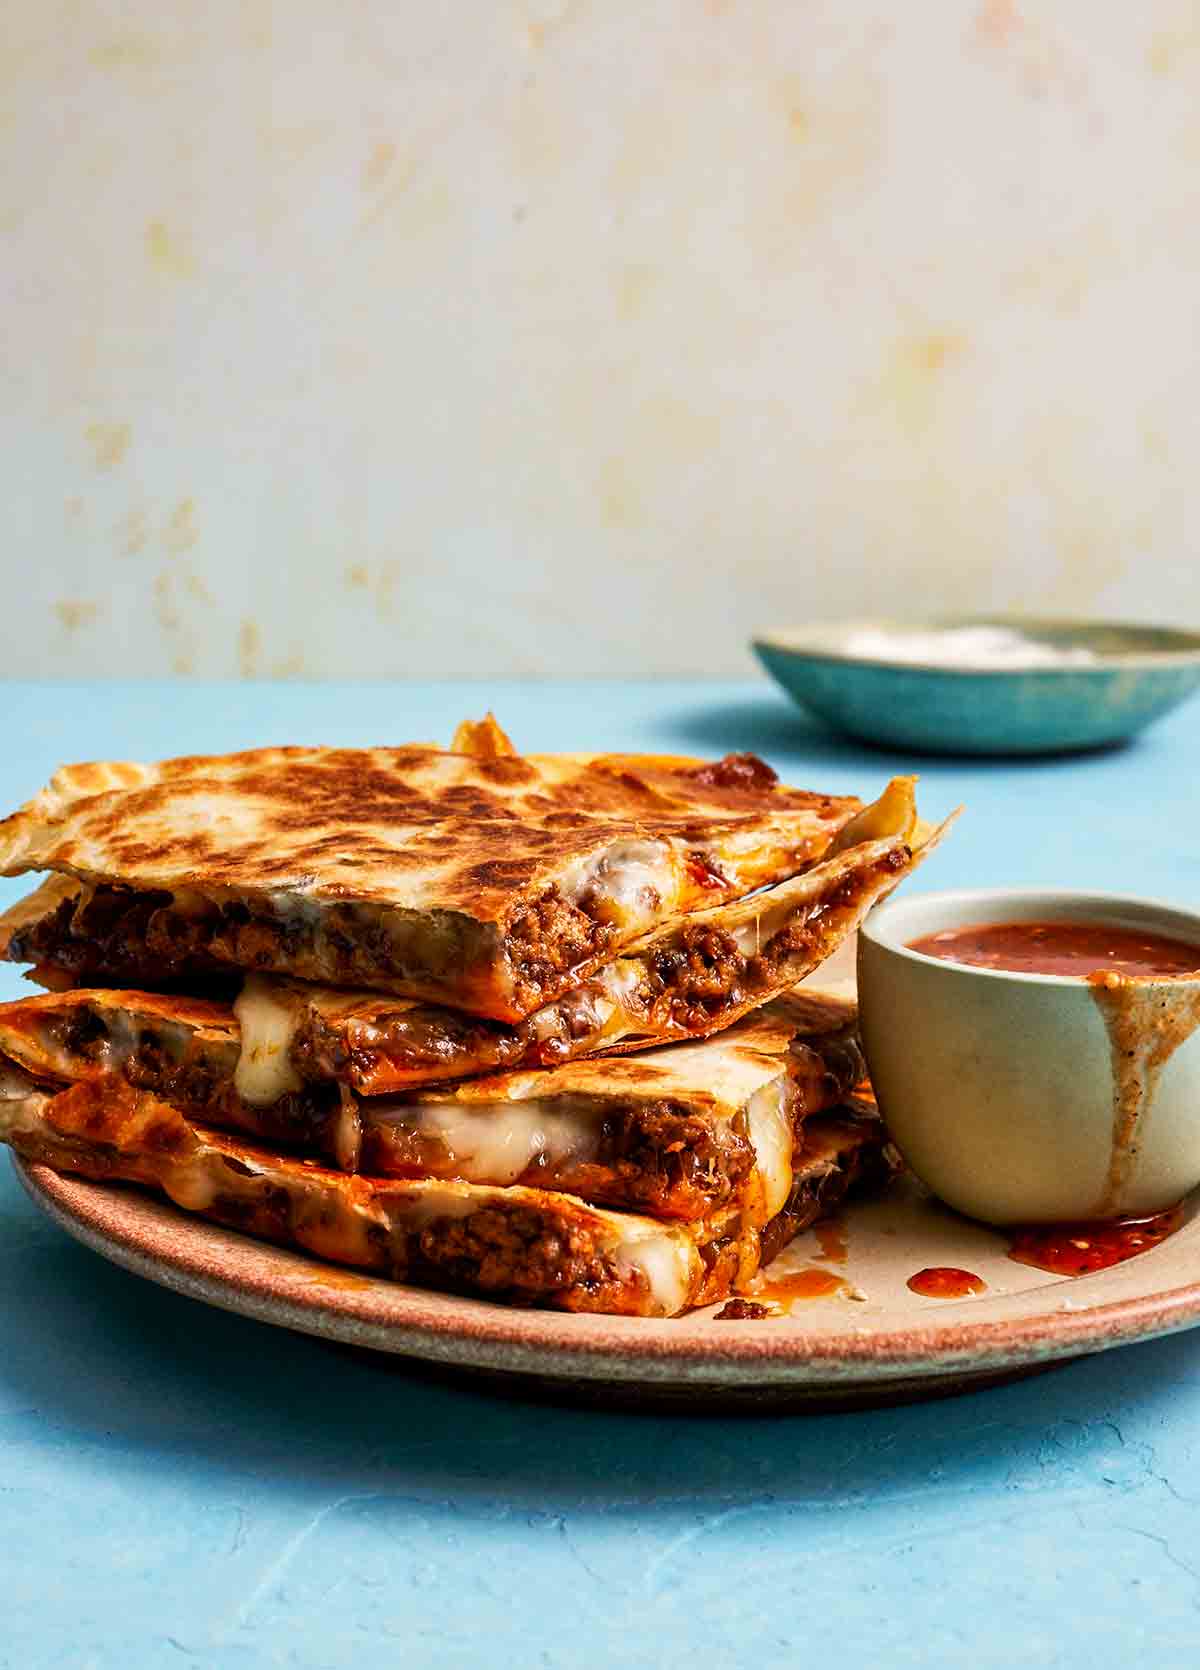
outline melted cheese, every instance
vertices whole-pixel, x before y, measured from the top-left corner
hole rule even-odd
[[[216,1184],[205,1165],[200,1160],[194,1163],[176,1166],[162,1178],[161,1185],[165,1193],[178,1205],[185,1210],[203,1213],[212,1208],[217,1196]]]
[[[591,896],[593,913],[629,932],[651,927],[678,903],[680,888],[676,862],[670,847],[665,841],[631,840],[612,845],[599,862],[581,866],[567,880],[565,891],[569,897]]]
[[[773,1217],[782,1209],[791,1192],[793,1181],[792,1155],[793,1131],[789,1108],[789,1083],[785,1075],[758,1090],[751,1098],[746,1109],[750,1139],[754,1148],[762,1183],[765,1218]]]
[[[291,1196],[291,1229],[298,1241],[319,1256],[339,1262],[368,1267],[377,1262],[371,1239],[371,1230],[383,1221],[370,1199],[346,1199],[329,1190],[315,1187],[293,1190]]]
[[[298,1011],[271,980],[254,974],[248,976],[233,1007],[241,1030],[241,1049],[234,1077],[235,1088],[244,1101],[253,1106],[270,1106],[287,1093],[301,1089],[302,1081],[291,1063],[291,1048],[298,1025]]]
[[[322,907],[320,902],[307,897],[298,891],[276,891],[268,895],[268,902],[272,913],[278,920],[314,927],[321,921]]]
[[[66,1045],[54,1025],[47,1024],[36,1028],[27,1039],[18,1034],[6,1036],[4,1047],[35,1071],[48,1071],[67,1080],[122,1072],[128,1061],[136,1054],[141,1042],[142,1027],[137,1015],[114,1008],[105,1008],[101,1013],[105,1036],[83,1056]]]
[[[0,1058],[0,1102],[25,1102],[31,1095],[37,1095],[37,1085],[16,1064],[4,1058]]]
[[[790,890],[781,899],[778,895],[782,889],[770,889],[747,901],[747,906],[756,906],[749,920],[730,926],[729,930],[741,955],[747,958],[755,956],[780,932],[796,923],[804,906]]]
[[[764,924],[761,918],[756,916],[753,921],[741,924],[731,929],[731,935],[741,956],[748,959],[757,955],[761,949],[765,939],[768,935],[764,935]]]
[[[598,973],[596,983],[604,995],[598,1006],[606,1011],[601,1031],[603,1037],[622,1033],[630,1023],[642,1018],[643,1005],[638,1003],[637,994],[646,977],[646,970],[640,962],[629,960],[619,960]]]
[[[597,1151],[599,1133],[596,1119],[570,1098],[557,1098],[551,1104],[536,1100],[475,1103],[467,1106],[456,1103],[393,1103],[379,1107],[370,1102],[363,1107],[369,1121],[399,1121],[444,1144],[455,1174],[470,1183],[512,1184],[540,1156],[556,1167],[592,1158]]]
[[[623,1275],[640,1274],[648,1283],[650,1299],[646,1314],[672,1316],[686,1308],[691,1298],[694,1278],[697,1274],[700,1261],[694,1243],[687,1237],[664,1226],[658,1226],[648,1234],[644,1222],[619,1242],[614,1252],[615,1263]]]
[[[441,1219],[461,1220],[468,1217],[493,1200],[500,1205],[504,1197],[494,1193],[472,1194],[455,1182],[441,1182],[434,1180],[422,1180],[404,1186],[405,1196],[403,1215],[397,1217],[395,1226],[400,1234],[420,1229]]]
[[[539,1041],[559,1036],[565,1014],[572,1018],[571,1034],[575,1055],[597,1049],[606,1041],[623,1036],[641,1016],[642,1006],[637,1003],[636,994],[645,977],[641,963],[629,960],[619,960],[602,968],[585,984],[564,998],[548,1004],[528,1017],[523,1026]],[[588,1028],[586,1036],[578,1030],[578,1021],[586,1020]]]
[[[361,1152],[362,1123],[358,1108],[358,1102],[352,1091],[341,1086],[340,1106],[333,1125],[333,1156],[340,1169],[347,1172],[358,1172]]]

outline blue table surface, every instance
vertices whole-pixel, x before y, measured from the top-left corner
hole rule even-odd
[[[434,1383],[396,1361],[349,1354],[183,1300],[107,1265],[46,1222],[3,1169],[0,1195],[0,1667],[403,1666],[794,1666],[802,1663],[992,1667],[1190,1665],[1200,1636],[1200,1332],[1086,1358],[1043,1377],[943,1402],[841,1415],[752,1418],[619,1414],[496,1400],[471,1387]],[[913,760],[833,739],[761,684],[632,686],[9,686],[0,800],[11,806],[33,793],[61,760],[204,752],[282,741],[354,744],[447,738],[457,718],[491,706],[526,750],[613,748],[718,754],[747,747],[765,755],[791,780],[825,790],[874,792],[894,769],[919,768],[927,816],[968,805],[952,837],[913,886],[1038,883],[1138,892],[1200,906],[1196,765],[1200,755],[1200,702],[1181,709],[1124,751],[1037,763]],[[0,997],[18,995],[19,979],[6,970]],[[0,906],[29,885],[4,883]]]

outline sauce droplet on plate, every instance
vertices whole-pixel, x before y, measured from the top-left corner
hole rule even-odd
[[[1102,1270],[1149,1250],[1178,1229],[1183,1222],[1183,1209],[1182,1205],[1149,1217],[1124,1219],[1112,1222],[1033,1226],[1013,1232],[1009,1255],[1014,1261],[1063,1276],[1078,1277]]]
[[[927,1267],[909,1277],[906,1284],[909,1289],[922,1296],[943,1299],[958,1299],[978,1294],[986,1291],[987,1284],[972,1272],[956,1267]]]
[[[845,1289],[847,1285],[843,1278],[827,1270],[811,1267],[764,1282],[760,1289],[756,1286],[756,1296],[779,1302],[798,1299],[813,1299],[827,1297]]]
[[[742,1297],[770,1305],[775,1315],[789,1315],[794,1302],[821,1299],[852,1292],[850,1285],[842,1276],[816,1266],[808,1266],[798,1271],[773,1277],[760,1273],[743,1291]]]

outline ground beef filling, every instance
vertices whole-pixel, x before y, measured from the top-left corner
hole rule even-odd
[[[8,959],[48,965],[71,975],[76,984],[112,984],[131,981],[162,987],[197,973],[213,974],[236,969],[280,971],[303,966],[309,974],[342,985],[369,984],[394,977],[396,959],[383,923],[355,916],[351,909],[335,906],[319,917],[275,916],[238,900],[184,911],[168,892],[143,893],[116,887],[98,887],[82,903],[67,899],[50,915],[13,934],[7,952]]]
[[[331,1152],[334,1141],[333,1125],[340,1111],[340,1095],[336,1084],[314,1085],[286,1094],[270,1107],[249,1109],[240,1099],[232,1083],[237,1045],[190,1049],[178,1040],[150,1030],[141,1031],[133,1048],[123,1047],[117,1053],[102,1016],[78,1006],[45,1022],[48,1040],[69,1058],[84,1064],[106,1066],[113,1051],[122,1074],[132,1087],[152,1093],[189,1116],[220,1128],[242,1130],[292,1148]]]
[[[515,913],[505,929],[505,943],[512,979],[515,1008],[527,1013],[570,983],[570,973],[581,965],[598,959],[614,942],[617,930],[612,924],[592,917],[585,907],[591,901],[586,898],[575,904],[566,900],[556,886],[551,886],[538,898]]]
[[[714,1321],[759,1320],[766,1319],[774,1314],[769,1307],[760,1303],[737,1297],[728,1301],[715,1317]]]
[[[49,965],[73,978],[76,984],[110,985],[128,981],[169,977],[172,970],[152,970],[145,944],[148,919],[170,899],[166,894],[137,895],[124,890],[100,888],[83,904],[69,898],[62,901],[52,913],[11,934],[5,956],[12,961]]]
[[[336,1023],[315,1011],[308,1012],[293,1040],[290,1059],[297,1072],[306,1080],[339,1079],[368,1084],[381,1067],[393,1066],[396,1071],[432,1074],[443,1068],[450,1074],[465,1058],[486,1068],[516,1057],[507,1046],[516,1042],[501,1030],[453,1011],[414,1009],[380,1022],[339,1019]]]
[[[802,965],[822,958],[831,942],[843,934],[846,916],[854,914],[868,890],[883,876],[904,870],[910,859],[907,848],[886,854],[870,871],[847,876],[805,915],[777,933],[753,955],[744,955],[731,935],[710,924],[683,925],[673,944],[649,952],[646,991],[651,1006],[666,1007],[674,1026],[691,1031],[708,1030],[726,1010],[755,1004],[785,981],[789,964]]]
[[[141,893],[117,887],[97,887],[83,902],[64,900],[52,914],[13,934],[7,952],[9,959],[49,966],[70,976],[76,984],[136,982],[160,986],[197,972],[210,974],[231,968],[284,971],[291,968],[338,985],[372,984],[395,979],[397,958],[384,925],[337,906],[314,919],[256,914],[240,900],[185,913],[167,893]],[[906,848],[886,854],[869,872],[850,875],[807,913],[749,956],[741,952],[732,936],[711,925],[685,922],[671,943],[647,953],[647,976],[638,999],[649,1006],[664,1005],[674,1028],[708,1031],[730,1007],[749,1006],[782,981],[788,963],[818,960],[870,886],[886,874],[902,872],[910,859]],[[515,1009],[529,1013],[570,985],[573,969],[602,957],[617,936],[613,925],[595,920],[552,887],[512,917],[504,934]],[[495,1065],[518,1059],[528,1040],[486,1028],[474,1034],[464,1035],[495,1051]],[[443,1021],[404,1044],[416,1051],[453,1052],[459,1045]],[[551,1064],[557,1053],[551,1038],[544,1064]]]
[[[307,1013],[293,1041],[291,1059],[298,1073],[307,1080],[335,1079],[354,1084],[363,1094],[392,1091],[405,1076],[426,1079],[496,1071],[520,1065],[550,1067],[568,1060],[583,1047],[593,1047],[604,1022],[595,992],[583,990],[566,994],[538,1017],[538,1024],[491,1022],[446,1008],[421,1006],[376,1019],[368,1014],[345,1016],[332,1020],[314,1010]]]
[[[242,944],[237,913],[249,916],[244,906],[233,904],[196,916],[172,908],[172,895],[162,892],[140,893],[116,887],[98,887],[81,903],[67,898],[51,914],[12,935],[7,952],[8,960],[50,965],[73,976],[77,984],[113,984],[135,980],[160,986],[197,971],[221,971],[238,958],[217,955],[214,948],[236,941],[247,959],[238,966],[269,967],[268,946],[279,951],[288,944],[288,924],[256,922]]]
[[[352,1084],[364,1094],[388,1093],[406,1076],[425,1079],[495,1071],[518,1065],[553,1066],[570,1058],[578,1045],[597,1037],[603,1024],[596,993],[586,989],[566,994],[534,1024],[527,1022],[512,1024],[490,1021],[447,1008],[418,1006],[393,1013],[372,1014],[369,1009],[331,1019],[314,1008],[305,1013],[292,1043],[291,1061],[305,1080],[334,1079]]]
[[[757,1160],[750,1139],[733,1129],[717,1127],[665,1098],[655,1102],[615,1107],[600,1121],[596,1151],[589,1159],[552,1161],[542,1154],[515,1181],[522,1185],[569,1192],[600,1204],[632,1208],[665,1218],[695,1220],[734,1201]],[[454,1158],[437,1138],[424,1134],[418,1126],[389,1119],[373,1122],[368,1101],[360,1104],[363,1116],[361,1167],[367,1174],[405,1178],[457,1176]]]
[[[841,936],[847,915],[857,910],[865,892],[881,877],[903,870],[910,856],[903,850],[886,855],[868,874],[847,877],[805,917],[775,935],[752,956],[744,955],[731,935],[708,924],[683,925],[672,944],[647,953],[645,977],[638,991],[627,999],[634,1017],[657,1015],[675,1030],[709,1032],[728,1011],[759,1002],[788,978],[788,963],[803,964],[823,955],[832,938]],[[475,1071],[489,1071],[519,1064],[551,1066],[570,1057],[574,1047],[598,1031],[600,1020],[594,997],[583,991],[562,997],[547,1036],[542,1025],[490,1023],[442,1009],[414,1010],[378,1025],[355,1027],[352,1042],[344,1029],[313,1015],[295,1042],[292,1059],[305,1078],[342,1077],[352,1065],[359,1083],[367,1084],[382,1064],[401,1072],[445,1068],[449,1077],[467,1061]]]
[[[191,973],[238,969],[287,971],[303,965],[307,975],[350,987],[402,978],[400,955],[385,923],[351,907],[334,906],[314,917],[279,916],[237,900],[197,910],[180,910],[168,892],[142,892],[114,886],[98,886],[82,900],[66,899],[51,914],[12,934],[7,953],[9,960],[47,965],[71,975],[77,984],[139,980],[159,986]],[[504,934],[516,1008],[527,1012],[568,984],[573,969],[604,954],[617,933],[611,924],[595,920],[552,888],[514,914]]]
[[[595,1240],[588,1230],[561,1218],[524,1207],[483,1208],[463,1218],[447,1217],[435,1220],[419,1232],[416,1246],[422,1260],[441,1269],[449,1278],[469,1279],[472,1285],[491,1291],[520,1290],[551,1292],[586,1283],[597,1276]]]

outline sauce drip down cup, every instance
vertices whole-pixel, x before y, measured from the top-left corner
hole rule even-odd
[[[1004,922],[1086,923],[1174,938],[1196,945],[1200,964],[1200,915],[1150,900],[1094,893],[995,889],[911,896],[878,907],[859,930],[858,973],[861,1035],[879,1105],[894,1141],[913,1171],[950,1206],[991,1224],[1091,1221],[1152,1214],[1172,1206],[1200,1183],[1200,975],[1046,975],[949,961],[912,949],[911,940],[961,927]]]

